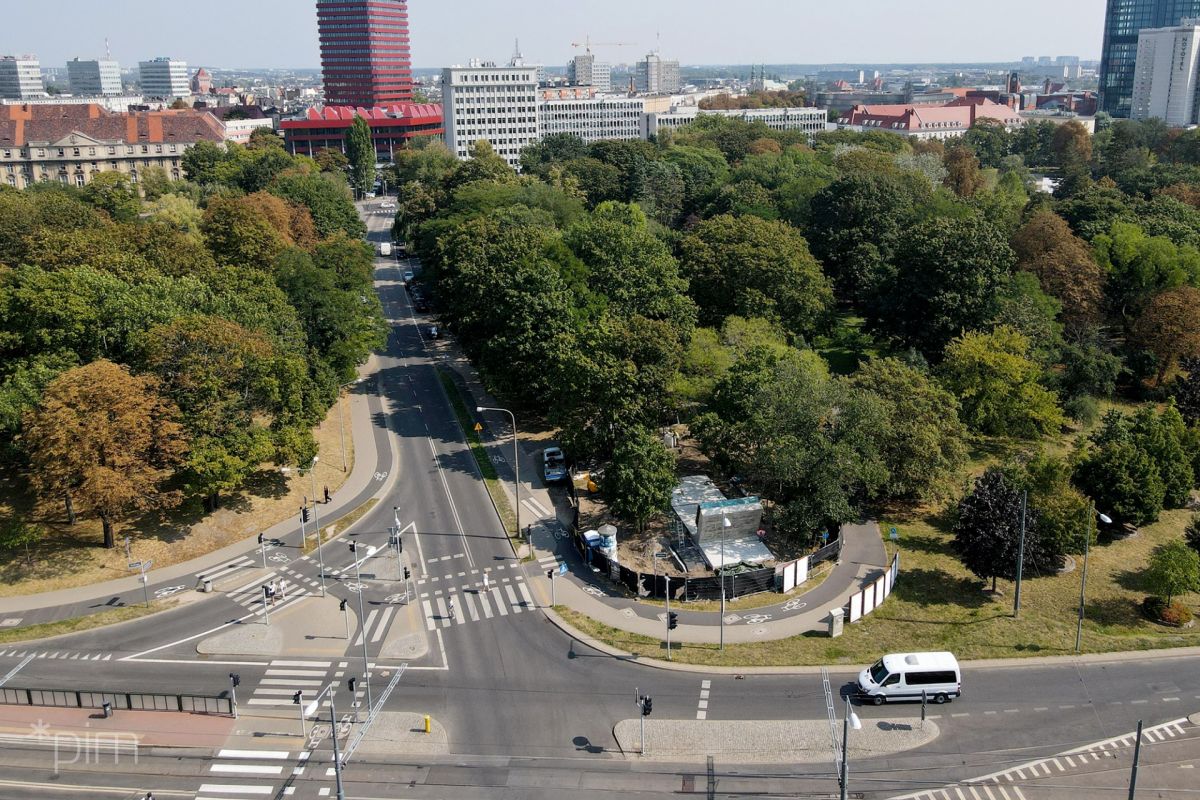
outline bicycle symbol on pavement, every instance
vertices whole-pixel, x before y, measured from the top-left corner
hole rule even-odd
[[[358,593],[367,587],[366,585],[358,582],[350,582],[343,585],[349,591],[354,593]]]
[[[606,594],[601,590],[594,586],[589,585],[584,587],[584,591],[596,597],[601,598],[605,598]]]
[[[388,472],[374,472],[374,479],[377,481],[382,481],[386,479],[388,475]]]
[[[398,603],[402,601],[407,599],[407,594],[394,594],[387,596],[384,600],[385,603],[393,604]]]
[[[808,603],[803,602],[798,599],[794,599],[789,601],[782,606],[782,611],[786,612],[797,611],[806,607]]]
[[[163,587],[156,590],[154,594],[156,598],[164,598],[185,590],[186,586],[178,585],[177,586]]]
[[[285,563],[289,561],[289,557],[283,553],[278,553],[269,557],[269,561],[277,563]]]
[[[745,622],[749,625],[760,624],[770,620],[773,616],[765,614],[752,614],[744,617]]]

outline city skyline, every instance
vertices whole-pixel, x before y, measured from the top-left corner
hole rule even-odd
[[[1070,0],[1050,6],[1031,0],[1012,0],[1002,16],[990,15],[985,35],[976,6],[942,0],[916,0],[901,7],[883,0],[863,0],[853,20],[846,19],[839,9],[791,0],[754,0],[742,6],[756,12],[732,18],[716,0],[664,0],[650,7],[630,0],[579,3],[566,10],[550,0],[531,0],[516,7],[470,0],[449,5],[418,0],[410,5],[414,68],[437,68],[477,58],[506,59],[518,38],[526,58],[552,65],[564,65],[576,51],[571,41],[628,42],[628,47],[594,46],[594,50],[613,63],[630,63],[654,48],[686,64],[808,63],[925,63],[1018,61],[1022,56],[1077,55],[1085,59],[1099,59],[1105,0]],[[0,54],[34,54],[46,68],[62,68],[69,59],[104,57],[106,34],[113,57],[126,69],[161,54],[184,60],[192,67],[318,69],[320,63],[314,2],[264,0],[250,5],[224,0],[211,0],[204,16],[189,16],[181,26],[184,3],[125,0],[120,24],[113,23],[111,12],[92,3],[67,0],[61,11],[78,23],[43,40],[37,32],[42,13],[25,5],[9,10],[0,41]],[[463,25],[469,17],[479,24]]]

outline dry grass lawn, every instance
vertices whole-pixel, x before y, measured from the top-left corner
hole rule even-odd
[[[47,534],[27,555],[22,551],[0,551],[0,596],[16,596],[87,585],[131,575],[122,539],[129,535],[131,560],[152,559],[156,568],[196,558],[253,535],[297,513],[304,497],[313,494],[313,477],[264,468],[240,495],[224,498],[221,509],[209,514],[198,504],[186,505],[165,516],[149,518],[117,527],[117,548],[105,551],[99,520],[82,517],[75,526],[66,525],[62,506],[35,506],[32,510],[16,508]],[[314,432],[321,456],[315,471],[317,493],[328,487],[332,494],[343,484],[353,466],[353,442],[350,434],[349,397],[344,395]],[[342,469],[341,435],[337,413],[340,407],[346,415],[346,473]],[[10,477],[2,482],[11,498],[19,482]],[[0,516],[14,512],[13,506],[0,506]]]

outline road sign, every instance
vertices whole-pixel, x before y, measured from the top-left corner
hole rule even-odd
[[[142,561],[136,561],[134,562],[129,562],[127,567],[131,570],[140,570],[142,567]]]
[[[568,573],[568,568],[565,562],[559,565],[558,571],[560,575],[564,575]]]
[[[149,571],[153,564],[153,560],[147,560],[141,563],[141,567],[142,571]]]
[[[478,422],[477,422],[474,427],[475,432],[482,432],[483,428],[482,424]]]

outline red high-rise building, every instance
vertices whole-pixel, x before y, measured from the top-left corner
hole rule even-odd
[[[411,102],[413,95],[407,7],[407,0],[317,0],[317,11],[326,105],[335,106],[370,107]]]

